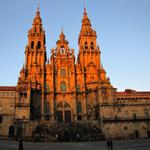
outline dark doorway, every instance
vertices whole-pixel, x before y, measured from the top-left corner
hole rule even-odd
[[[69,104],[67,102],[64,101],[60,102],[57,106],[57,121],[60,122],[71,122],[71,108]]]
[[[63,122],[63,112],[61,111],[57,111],[57,121],[59,122]]]
[[[71,111],[65,111],[65,122],[71,122]]]
[[[147,137],[150,138],[150,130],[148,130],[147,133]]]
[[[14,137],[14,126],[10,126],[9,129],[9,137]]]

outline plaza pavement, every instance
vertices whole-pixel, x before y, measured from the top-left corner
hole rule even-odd
[[[49,143],[37,143],[27,142],[23,142],[24,148],[24,150],[107,150],[106,141],[102,141],[98,142],[71,142]],[[143,139],[139,140],[118,140],[113,141],[114,150],[150,150],[150,139]],[[18,150],[18,141],[4,141],[0,140],[0,150]]]

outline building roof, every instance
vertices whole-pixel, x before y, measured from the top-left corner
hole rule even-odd
[[[0,86],[0,91],[16,91],[16,86]]]
[[[125,91],[117,92],[116,91],[116,96],[150,96],[150,91],[137,91],[130,89],[126,89]]]

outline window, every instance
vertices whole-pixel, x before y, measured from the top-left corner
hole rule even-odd
[[[135,121],[137,118],[136,113],[133,113],[133,117]]]
[[[42,42],[38,41],[37,48],[40,49],[41,47],[41,43]]]
[[[14,92],[11,92],[11,96],[14,96]]]
[[[32,40],[31,45],[32,50],[34,47],[34,42]]]
[[[92,41],[91,43],[91,49],[93,50],[94,49],[94,45]]]
[[[26,99],[27,97],[27,93],[25,91],[24,96]]]
[[[88,45],[86,41],[85,44],[85,49],[88,49]]]
[[[115,120],[119,119],[118,118],[117,114],[116,116],[115,114]]]
[[[23,97],[23,93],[21,91],[20,95],[21,99]]]
[[[2,123],[2,115],[0,115],[0,123]]]
[[[60,70],[60,75],[61,77],[65,77],[66,75],[66,69],[62,68]]]
[[[80,85],[76,85],[76,91],[79,92],[80,92]]]
[[[50,92],[50,88],[48,84],[46,84],[45,87],[45,93],[49,93]]]
[[[64,46],[61,46],[60,51],[61,54],[65,54],[65,50]]]
[[[81,102],[77,102],[77,113],[82,113],[82,107]]]
[[[66,92],[66,84],[67,83],[63,82],[60,84],[60,91],[62,92]]]
[[[9,96],[9,94],[11,93],[7,92],[7,96]]]

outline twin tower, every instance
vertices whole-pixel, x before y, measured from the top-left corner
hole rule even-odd
[[[25,64],[21,70],[17,85],[17,96],[15,108],[15,119],[32,120],[41,120],[63,122],[67,122],[92,120],[96,120],[101,118],[101,111],[100,107],[102,103],[109,101],[110,103],[114,97],[114,89],[111,85],[109,78],[106,77],[106,73],[101,64],[100,59],[100,49],[97,45],[97,38],[96,31],[92,29],[92,26],[90,20],[87,15],[86,8],[84,11],[81,28],[78,40],[79,51],[78,52],[77,61],[75,60],[74,49],[69,48],[69,43],[65,38],[63,31],[61,32],[58,40],[56,43],[56,48],[51,50],[50,59],[47,59],[45,36],[45,32],[42,26],[42,20],[40,16],[40,12],[38,8],[31,28],[28,32],[28,43],[25,49]]]

